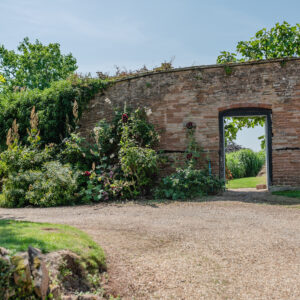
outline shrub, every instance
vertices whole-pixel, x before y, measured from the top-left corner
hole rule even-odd
[[[236,157],[233,155],[226,155],[226,164],[231,173],[233,178],[240,178],[245,177],[246,171],[245,165]]]
[[[14,120],[12,128],[9,131],[7,138],[8,149],[0,154],[1,161],[0,168],[0,177],[2,185],[1,205],[8,207],[23,207],[28,205],[39,206],[50,206],[71,204],[77,200],[74,196],[77,186],[77,173],[72,171],[69,165],[64,165],[54,158],[57,154],[54,146],[41,146],[37,128],[38,120],[34,107],[31,112],[30,124],[32,129],[28,131],[28,138],[29,145],[23,146],[18,142],[18,125]]]
[[[130,146],[128,147],[122,147],[119,154],[121,168],[125,177],[129,181],[134,181],[134,194],[135,196],[139,195],[144,188],[149,187],[152,183],[155,175],[156,175],[158,167],[158,157],[155,151],[148,148],[144,148],[136,146]]]
[[[81,171],[89,169],[91,167],[92,163],[99,159],[99,155],[95,155],[96,151],[96,146],[88,143],[85,139],[74,133],[71,133],[70,137],[65,138],[59,146],[57,156],[61,162],[61,163],[66,164],[70,164],[74,170],[78,170],[82,170]]]
[[[92,170],[84,173],[87,179],[86,186],[81,192],[84,201],[105,201],[118,198],[123,199],[135,198],[137,195],[148,193],[153,182],[158,168],[158,156],[154,150],[150,148],[157,144],[158,140],[158,135],[155,130],[153,125],[148,122],[146,113],[144,109],[138,109],[134,111],[125,108],[124,111],[116,110],[113,121],[109,123],[104,120],[100,121],[94,129],[95,137],[98,149],[97,153],[92,152],[97,161]]]
[[[82,176],[87,178],[87,186],[82,189],[80,193],[84,202],[94,202],[107,201],[115,199],[128,199],[132,197],[132,191],[135,183],[126,180],[123,177],[120,169],[116,166],[109,167],[105,169],[100,166],[98,166],[95,170],[83,172]]]
[[[265,162],[265,152],[263,151],[259,152],[255,152],[250,149],[243,149],[238,151],[226,154],[226,164],[228,168],[231,172],[234,178],[250,177],[254,177],[258,174]]]
[[[107,157],[108,162],[112,163],[116,163],[119,150],[120,150],[120,143],[123,130],[123,121],[122,116],[124,112],[119,109],[115,109],[114,117],[111,123],[110,123],[105,120],[101,120],[94,129],[94,135],[98,148],[100,158]],[[125,108],[127,117],[126,122],[128,138],[134,141],[137,146],[151,148],[157,145],[159,141],[159,136],[154,128],[153,124],[149,123],[147,119],[147,115],[144,109],[139,108],[134,111]]]
[[[44,162],[51,159],[51,151],[49,147],[47,147],[41,151],[40,149],[28,146],[15,145],[0,154],[1,163],[0,166],[0,177],[2,173],[4,177],[10,173],[16,173],[22,170],[22,171],[31,169],[35,169],[41,167]]]
[[[200,196],[210,195],[218,193],[224,189],[224,182],[215,177],[211,175],[208,175],[206,171],[194,169],[190,166],[183,169],[179,169],[173,174],[162,179],[162,183],[155,191],[155,197],[158,198],[177,200],[178,199],[188,199]]]
[[[3,187],[3,195],[4,199],[2,205],[9,207],[23,207],[29,205],[44,207],[63,205],[66,205],[74,203],[74,194],[77,188],[76,178],[77,174],[74,174],[68,165],[63,165],[57,161],[45,162],[40,170],[27,170],[17,173],[9,175],[5,181]]]

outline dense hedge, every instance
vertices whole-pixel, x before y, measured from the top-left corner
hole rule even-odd
[[[265,151],[255,152],[250,149],[243,149],[238,151],[226,154],[226,164],[227,168],[231,171],[233,178],[252,177],[257,176],[257,175],[261,169],[265,162]]]
[[[105,88],[110,82],[98,79],[86,78],[81,78],[74,76],[66,80],[57,81],[52,83],[50,87],[42,91],[38,89],[12,93],[7,95],[0,95],[0,149],[4,149],[5,145],[6,135],[9,129],[12,125],[13,120],[16,119],[19,126],[19,132],[21,141],[26,142],[27,135],[26,132],[30,125],[29,123],[31,111],[34,105],[38,114],[40,135],[45,143],[59,143],[65,136],[67,132],[67,118],[71,127],[75,127],[73,112],[73,107],[75,100],[78,104],[78,111],[79,117],[89,100],[93,98],[95,94]]]

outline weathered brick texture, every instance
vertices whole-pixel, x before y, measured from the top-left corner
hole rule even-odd
[[[185,123],[191,121],[196,124],[196,139],[205,151],[205,156],[211,160],[213,173],[219,174],[219,112],[226,109],[245,107],[258,107],[272,109],[272,129],[273,133],[272,144],[273,186],[300,186],[300,59],[290,59],[283,62],[279,60],[255,62],[231,65],[233,73],[227,76],[223,66],[209,66],[185,68],[156,73],[150,73],[130,78],[117,82],[102,94],[91,101],[80,122],[82,134],[88,135],[97,122],[102,118],[110,119],[112,110],[110,105],[105,102],[105,98],[109,98],[114,106],[123,107],[125,101],[128,106],[135,107],[141,106],[151,108],[153,112],[149,119],[161,133],[160,149],[174,151],[184,151],[186,147]]]

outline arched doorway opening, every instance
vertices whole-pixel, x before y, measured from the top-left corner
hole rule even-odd
[[[272,111],[271,109],[255,107],[243,107],[241,108],[236,108],[224,110],[219,112],[219,131],[220,143],[219,147],[220,177],[225,180],[225,142],[224,121],[226,117],[248,117],[263,116],[266,118],[265,125],[266,152],[266,159],[267,181],[267,188],[269,189],[272,185]]]

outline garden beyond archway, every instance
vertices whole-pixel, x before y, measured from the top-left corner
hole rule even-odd
[[[230,109],[219,112],[219,117],[220,149],[220,178],[223,178],[225,181],[225,147],[224,124],[224,118],[229,117],[246,117],[265,116],[266,118],[265,136],[266,140],[266,160],[267,180],[267,184],[268,188],[272,186],[272,110],[270,109],[255,107],[242,107],[240,108]]]

